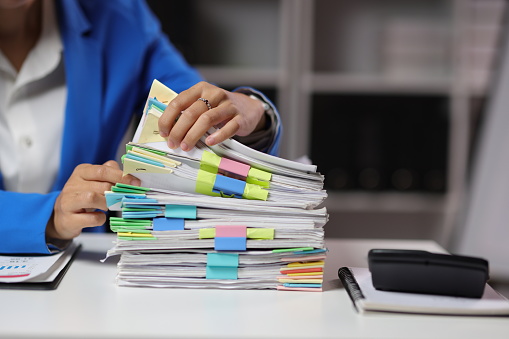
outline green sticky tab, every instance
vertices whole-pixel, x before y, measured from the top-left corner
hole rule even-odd
[[[215,228],[201,228],[203,229],[199,229],[199,239],[208,239],[215,238]]]
[[[149,148],[144,147],[142,146],[136,145],[131,147],[136,147],[152,153],[159,155],[164,156],[166,157],[167,153],[163,151],[156,150]]]
[[[200,169],[198,172],[196,182],[196,187],[195,189],[197,193],[199,193],[211,196],[220,196],[220,194],[218,193],[213,192],[214,185],[216,176],[217,175]]]
[[[151,220],[141,219],[131,219],[116,217],[110,217],[109,221],[110,225],[117,226],[149,226],[153,225]]]
[[[246,183],[244,190],[244,192],[242,196],[247,199],[256,200],[261,200],[266,201],[268,197],[268,191],[264,189],[258,185]]]
[[[228,267],[238,267],[239,261],[239,256],[238,254],[230,253],[208,253],[207,256],[207,266]]]
[[[133,227],[129,227],[117,226],[113,227],[112,225],[111,230],[114,232],[122,233],[123,232],[144,233],[142,234],[151,234],[151,230],[146,230],[148,229],[140,228],[139,226]]]
[[[150,230],[145,230],[147,229],[143,226],[117,226],[111,225],[110,227],[111,231],[116,233],[129,232],[144,233],[142,232],[149,233],[150,233]]]
[[[150,188],[143,187],[130,185],[121,183],[116,183],[116,184],[114,187],[118,188],[129,189],[136,191],[137,191],[140,193],[146,192],[150,191]]]
[[[274,253],[291,252],[301,251],[312,250],[315,248],[311,247],[300,247],[302,248],[298,248],[280,249],[275,249],[271,251]]]
[[[155,109],[160,112],[163,113],[164,111],[163,109],[154,104],[151,104],[149,108],[150,109]]]
[[[248,228],[247,231],[247,238],[254,239],[262,239],[273,240],[274,238],[274,229],[268,228]]]
[[[197,217],[197,206],[179,205],[167,204],[169,205],[165,205],[165,210],[164,214],[166,218],[171,218],[192,219],[196,219]]]
[[[200,169],[208,172],[213,174],[217,174],[219,165],[221,161],[221,157],[213,153],[207,151],[203,151],[200,163]]]
[[[264,171],[256,168],[251,167],[248,173],[248,178],[247,176],[246,181],[247,183],[256,184],[265,188],[269,188],[270,186],[270,182],[272,174],[269,172]]]

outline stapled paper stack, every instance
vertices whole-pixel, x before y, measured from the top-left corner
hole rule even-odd
[[[157,122],[167,104],[177,95],[155,79],[151,89],[144,113],[132,142],[127,145],[127,151],[123,159],[124,173],[134,175],[142,181],[142,187],[118,184],[105,194],[109,210],[121,212],[119,216],[110,218],[110,227],[118,236],[115,245],[107,255],[121,255],[118,266],[117,283],[122,286],[247,289],[264,289],[321,291],[326,250],[324,246],[324,229],[328,216],[325,208],[317,208],[327,196],[323,188],[323,177],[316,170],[316,166],[298,163],[259,152],[231,139],[212,147],[206,146],[203,140],[190,152],[170,149],[159,135]]]

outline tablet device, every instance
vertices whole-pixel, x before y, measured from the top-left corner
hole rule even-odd
[[[368,254],[368,262],[373,284],[376,289],[390,291],[407,292],[479,298],[483,295],[485,285],[489,278],[489,271],[488,262],[481,258],[457,255],[433,253],[425,251],[415,250],[383,249],[371,249]]]

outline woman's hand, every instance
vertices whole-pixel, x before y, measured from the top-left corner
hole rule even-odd
[[[79,235],[83,228],[103,225],[106,221],[106,216],[104,212],[108,209],[105,198],[104,192],[110,190],[112,186],[119,182],[134,185],[140,185],[140,180],[130,175],[123,177],[123,173],[117,162],[111,160],[102,165],[81,164],[77,166],[63,188],[56,200],[52,217],[48,223],[46,230],[46,234],[47,238],[60,239],[71,239]]]
[[[171,101],[159,120],[159,130],[162,137],[167,138],[168,146],[172,149],[180,147],[184,152],[192,149],[200,138],[213,126],[221,128],[206,138],[206,144],[210,146],[217,144],[235,135],[244,136],[262,128],[265,124],[265,119],[263,103],[244,94],[227,91],[206,82],[201,82],[184,91]]]

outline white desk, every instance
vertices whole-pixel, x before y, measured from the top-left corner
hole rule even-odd
[[[243,338],[477,338],[509,338],[509,318],[460,317],[387,314],[360,315],[356,313],[348,296],[339,282],[336,272],[341,265],[366,266],[367,251],[371,248],[415,248],[436,251],[441,250],[435,243],[428,241],[334,240],[327,241],[329,252],[326,264],[326,290],[322,293],[303,292],[219,290],[161,289],[117,287],[114,281],[116,273],[116,260],[109,259],[104,263],[99,262],[111,246],[113,235],[87,234],[80,237],[84,247],[56,291],[30,291],[0,290],[0,338]]]

